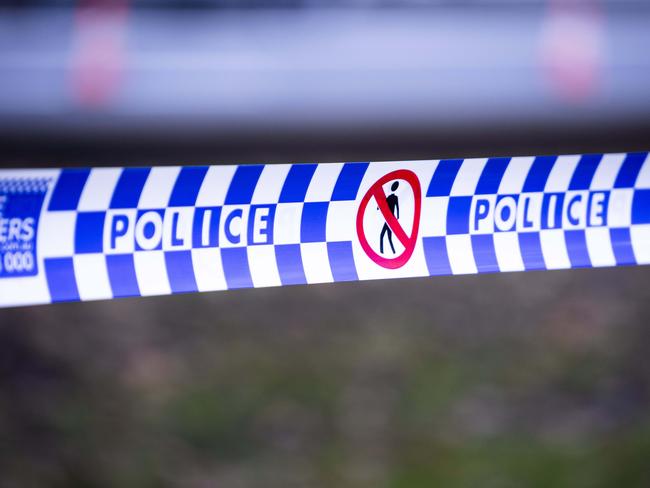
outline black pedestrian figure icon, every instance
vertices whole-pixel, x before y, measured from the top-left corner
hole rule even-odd
[[[392,193],[386,197],[386,201],[389,209],[392,214],[399,220],[399,208],[398,197],[394,193],[397,189],[399,185],[399,181],[395,181],[391,186]],[[384,255],[384,235],[387,234],[389,243],[393,254],[396,252],[392,241],[392,231],[389,226],[387,221],[382,228],[380,235],[380,253]]]

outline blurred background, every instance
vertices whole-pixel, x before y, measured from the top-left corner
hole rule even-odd
[[[391,487],[650,486],[650,362],[650,268],[638,267],[330,284],[0,310],[0,487],[127,487],[298,486]],[[0,166],[9,167],[377,160],[646,150],[650,149],[650,3],[638,0],[566,1],[516,0],[115,0],[0,0]]]
[[[17,164],[124,164],[237,161],[388,160],[496,154],[574,153],[605,148],[628,151],[647,150],[650,104],[650,2],[637,0],[135,0],[0,0],[0,154]]]

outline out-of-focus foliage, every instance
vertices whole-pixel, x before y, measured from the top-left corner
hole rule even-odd
[[[535,487],[650,486],[650,425],[650,292],[647,267],[376,282],[243,291],[7,310],[0,312],[0,474],[3,486],[153,487],[164,486],[236,486]]]

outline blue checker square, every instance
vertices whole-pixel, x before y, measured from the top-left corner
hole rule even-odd
[[[494,245],[493,235],[487,234],[471,235],[471,243],[477,269],[479,273],[494,272],[498,272],[499,268]]]
[[[546,268],[546,267],[541,246],[540,233],[538,232],[523,232],[518,234],[518,238],[520,247],[521,254],[525,270],[541,270]]]
[[[430,276],[447,275],[451,275],[452,272],[448,255],[446,240],[445,236],[436,236],[432,237],[423,237],[422,242],[427,266]]]
[[[75,253],[99,253],[103,251],[103,234],[105,218],[105,212],[79,212],[77,215],[75,229]]]
[[[194,292],[198,290],[196,282],[193,268],[191,251],[186,250],[180,251],[169,251],[164,253],[168,277],[172,293],[177,293]]]
[[[151,170],[150,168],[125,168],[122,172],[119,178],[112,196],[110,204],[110,208],[114,209],[123,208],[137,208],[140,197],[145,184]]]
[[[175,183],[169,202],[169,206],[191,206],[195,205],[198,194],[204,178],[208,170],[206,166],[192,166],[182,168]]]
[[[76,210],[84,187],[90,173],[90,169],[64,169],[61,172],[51,197],[48,209],[52,211]]]
[[[51,297],[53,302],[72,301],[77,301],[80,299],[74,271],[73,259],[70,257],[62,258],[45,258],[44,263],[46,278]]]
[[[332,193],[332,201],[338,201],[355,200],[362,180],[369,165],[369,163],[346,163],[342,168]]]
[[[617,175],[614,187],[617,188],[632,188],[636,183],[637,178],[640,171],[647,156],[647,153],[629,153],[625,158]]]
[[[346,281],[353,281],[358,280],[352,247],[352,243],[349,241],[339,241],[335,242],[328,242],[327,245],[328,256],[333,277],[335,282]]]
[[[611,242],[617,265],[631,265],[636,264],[636,260],[633,249],[630,230],[627,228],[612,228],[610,231]]]
[[[486,163],[477,185],[475,194],[496,194],[500,185],[501,181],[510,161],[510,158],[490,158]]]
[[[282,285],[307,284],[303,266],[300,244],[287,244],[285,245],[275,245],[275,251],[277,264]]]
[[[572,268],[591,267],[591,262],[588,251],[585,230],[580,229],[578,230],[568,230],[564,232],[568,255]]]
[[[109,280],[114,297],[127,297],[140,295],[139,287],[135,270],[133,254],[117,254],[106,256],[106,261]]]
[[[234,248],[221,248],[222,265],[228,289],[249,288],[253,287],[246,247],[236,247]]]
[[[232,179],[225,198],[225,204],[229,205],[244,204],[250,204],[258,181],[260,177],[264,167],[263,165],[246,165],[242,166],[238,166]]]
[[[632,214],[631,218],[632,224],[646,224],[650,223],[650,190],[646,189],[641,190],[635,190],[632,205]]]
[[[316,164],[293,164],[290,169],[285,180],[279,199],[279,203],[292,203],[304,201],[309,185],[318,165]]]
[[[447,234],[465,234],[469,233],[470,208],[471,210],[472,197],[466,197],[450,197],[449,200],[447,218]]]
[[[576,167],[569,185],[569,190],[585,190],[589,189],[591,182],[601,160],[604,155],[598,154],[591,154],[587,155],[583,155],[580,159]]]
[[[462,165],[463,161],[462,159],[453,159],[451,160],[441,160],[438,165],[433,175],[427,190],[426,197],[438,196],[449,196],[456,177]]]
[[[301,242],[326,242],[326,226],[329,202],[306,202],[303,206],[301,221]]]
[[[541,156],[535,158],[524,183],[523,188],[523,192],[540,192],[544,191],[545,186],[551,171],[557,159],[557,156]]]

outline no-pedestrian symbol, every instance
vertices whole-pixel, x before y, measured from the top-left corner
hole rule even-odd
[[[357,213],[356,226],[359,241],[364,251],[372,261],[385,268],[394,269],[404,266],[410,258],[415,248],[419,228],[421,207],[421,189],[417,175],[410,170],[400,169],[384,175],[371,186],[362,199]],[[400,182],[405,182],[412,192],[412,199],[402,198],[401,202],[398,193]],[[406,217],[413,215],[409,233],[409,227],[402,225]],[[378,216],[368,216],[369,208],[379,212]],[[395,244],[401,244],[402,248],[401,252],[396,251]],[[397,238],[398,243],[394,243],[393,235]],[[390,184],[387,189],[384,189],[384,185]],[[400,192],[406,196],[408,192]],[[371,246],[369,239],[375,244]],[[400,222],[400,211],[402,215]]]

